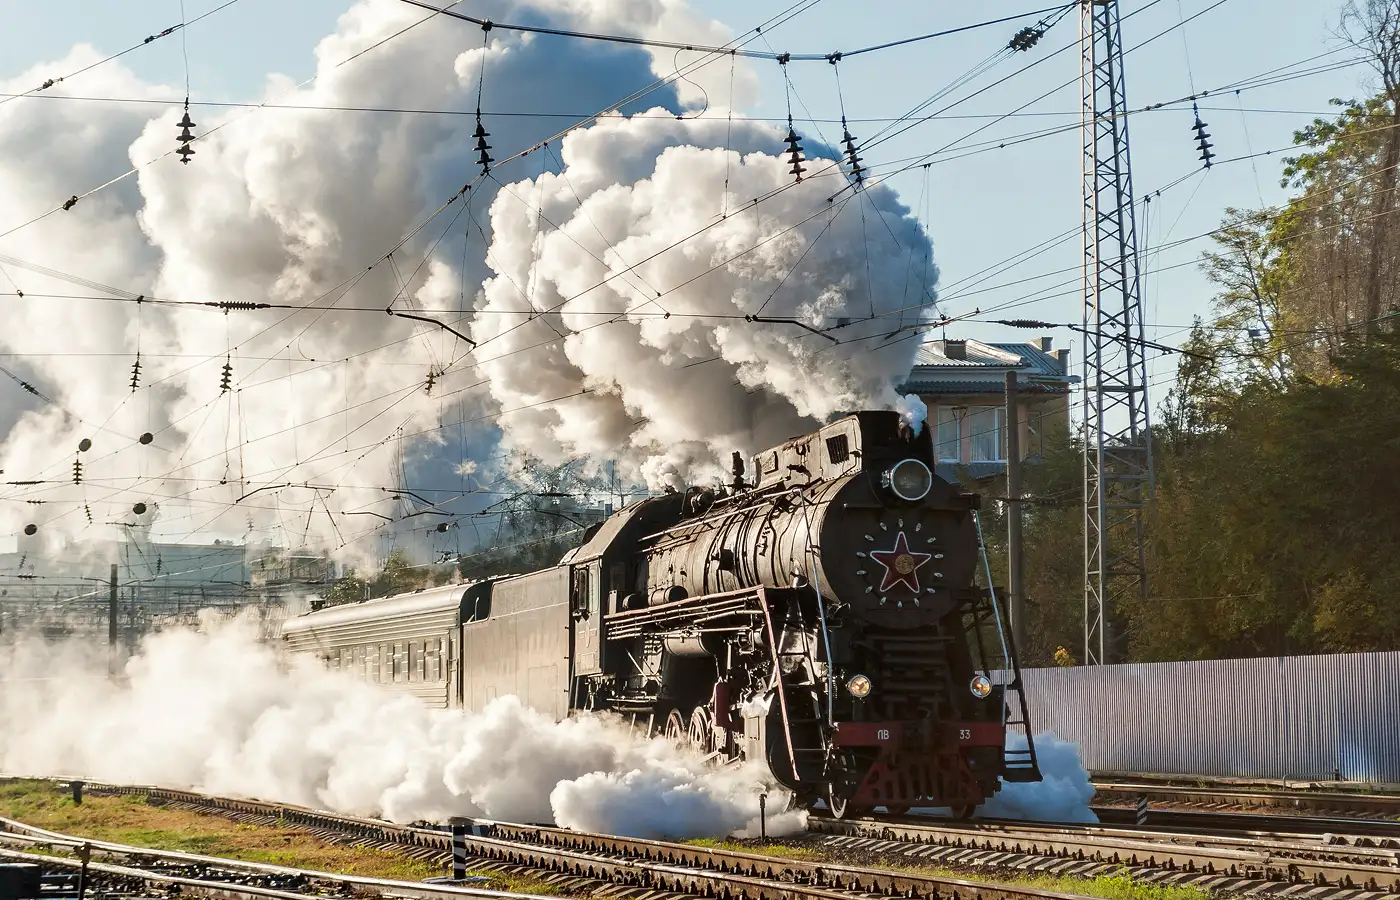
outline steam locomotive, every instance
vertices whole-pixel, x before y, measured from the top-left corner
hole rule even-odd
[[[723,488],[686,490],[634,502],[585,532],[583,543],[550,569],[317,610],[286,622],[281,637],[290,652],[314,654],[330,665],[438,706],[477,709],[508,693],[557,720],[581,710],[611,711],[656,734],[693,744],[717,763],[758,760],[805,805],[821,800],[839,818],[883,807],[895,815],[916,806],[950,807],[965,817],[1007,782],[1040,780],[1014,649],[992,593],[974,584],[981,550],[974,514],[980,499],[935,476],[930,430],[912,428],[895,412],[864,410],[756,455],[750,482],[741,455],[734,453],[733,481]],[[1025,748],[1007,748],[1008,730],[1024,731]]]

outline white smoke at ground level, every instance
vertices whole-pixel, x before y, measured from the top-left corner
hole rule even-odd
[[[1035,735],[1036,755],[1041,775],[1041,781],[1020,783],[1003,781],[998,792],[975,810],[976,818],[1014,819],[1050,822],[1081,823],[1095,823],[1099,821],[1090,806],[1095,791],[1087,771],[1080,761],[1078,745],[1060,738],[1051,731]],[[1007,746],[1009,750],[1024,750],[1028,742],[1023,734],[1013,732],[1008,735]],[[946,808],[916,808],[915,813],[952,817],[953,810]]]
[[[1041,782],[1005,783],[997,794],[979,809],[979,816],[1061,822],[1095,823],[1099,819],[1089,806],[1096,791],[1080,759],[1078,744],[1060,738],[1052,732],[1045,732],[1035,736],[1035,751],[1042,778]],[[1023,734],[1013,732],[1008,737],[1008,750],[1024,750],[1028,742]]]
[[[100,781],[188,788],[213,794],[260,798],[406,822],[464,816],[595,829],[634,836],[683,838],[741,833],[755,824],[765,789],[771,809],[781,809],[786,800],[751,767],[712,769],[693,751],[665,741],[643,739],[616,720],[585,715],[557,723],[507,695],[476,712],[430,708],[415,699],[393,694],[304,658],[280,659],[276,648],[258,642],[258,626],[246,617],[227,621],[206,620],[201,629],[174,629],[149,637],[116,680],[108,679],[105,649],[78,641],[49,644],[35,640],[0,649],[0,670],[8,674],[0,699],[0,772],[23,775],[78,775]],[[768,832],[801,828],[801,814],[769,816]]]

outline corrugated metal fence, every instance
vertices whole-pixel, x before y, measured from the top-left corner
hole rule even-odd
[[[1051,731],[1080,745],[1082,763],[1091,771],[1185,774],[1378,782],[1400,782],[1400,652],[1023,670],[1033,731]]]

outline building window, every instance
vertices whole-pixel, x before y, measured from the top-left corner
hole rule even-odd
[[[969,434],[971,446],[971,460],[975,462],[986,461],[1004,461],[1006,457],[1005,450],[1005,407],[980,407],[972,409],[969,416]]]
[[[939,462],[949,462],[956,463],[960,461],[959,421],[956,412],[953,408],[940,406],[937,415],[936,457]]]

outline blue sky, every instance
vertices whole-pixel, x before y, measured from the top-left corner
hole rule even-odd
[[[894,179],[905,201],[926,219],[942,274],[945,313],[957,315],[1042,293],[1056,296],[1006,309],[997,316],[1079,322],[1077,237],[989,280],[966,278],[1077,226],[1080,220],[1080,144],[1073,129],[1061,135],[936,164]],[[1127,57],[1128,98],[1135,109],[1227,84],[1336,49],[1337,3],[1305,0],[1231,0]],[[314,71],[313,49],[350,0],[242,0],[187,31],[192,83],[196,100],[256,99],[272,72],[302,80]],[[112,53],[180,20],[179,0],[72,0],[64,4],[3,0],[0,4],[0,75],[11,76],[38,62],[58,57],[80,41]],[[846,111],[853,120],[895,117],[985,58],[1016,31],[1010,23],[855,58],[839,66]],[[767,37],[775,50],[827,53],[1031,10],[1037,1],[972,3],[824,1]],[[1295,129],[1328,110],[1327,99],[1363,94],[1368,71],[1359,66],[1202,101],[1202,111],[1221,159],[1288,147]],[[1200,234],[1216,227],[1225,207],[1280,203],[1280,153],[1254,161],[1220,165],[1155,198],[1145,227],[1147,247]],[[1078,54],[1071,49],[955,109],[954,114],[978,118],[943,118],[921,126],[869,153],[867,164],[915,156],[938,148],[1078,74]],[[1196,240],[1151,257],[1147,298],[1148,335],[1168,343],[1179,341],[1192,316],[1208,311],[1210,289],[1190,263],[1209,243]],[[1189,103],[1133,117],[1131,127],[1136,186],[1141,197],[1187,175],[1198,166]],[[1209,7],[1216,0],[1125,0],[1124,37],[1129,48]],[[1072,84],[981,135],[976,142],[1077,121],[1078,89]],[[793,64],[794,106],[822,119],[839,117],[836,79],[826,63]],[[171,38],[125,56],[124,63],[146,79],[178,84],[185,75],[180,43]],[[1077,40],[1077,16],[1071,13],[1033,50],[982,76],[972,87],[980,87]],[[781,7],[728,0],[691,0],[696,8],[742,32]],[[763,94],[750,114],[782,117],[787,101],[778,65],[758,62]],[[997,340],[1029,339],[1037,333],[967,323],[948,333]],[[479,37],[467,23],[442,21],[430,27],[461,30],[464,48]],[[185,0],[191,18],[219,4],[212,0]],[[1154,381],[1171,374],[1171,360],[1153,360]],[[881,126],[856,120],[851,129],[858,139]],[[1079,346],[1072,331],[1058,330],[1057,346]],[[819,127],[829,142],[840,136],[839,124]],[[1353,54],[1341,51],[1323,61],[1345,60]]]

